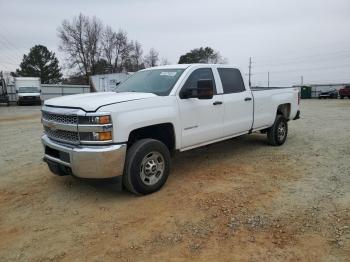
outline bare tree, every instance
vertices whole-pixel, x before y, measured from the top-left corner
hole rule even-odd
[[[58,30],[58,35],[60,39],[59,49],[67,54],[67,58],[68,64],[71,69],[77,69],[77,74],[85,76],[86,81],[91,74],[99,73],[131,71],[137,71],[145,67],[142,58],[143,52],[141,44],[137,41],[129,41],[126,32],[121,29],[117,32],[109,26],[104,27],[101,21],[94,17],[91,18],[80,14],[70,21],[64,20]],[[158,61],[158,52],[152,48],[147,56],[148,66],[155,66]]]
[[[120,29],[116,35],[115,50],[114,66],[113,71],[116,72],[121,72],[122,70],[122,53],[123,53],[128,41],[126,32]]]
[[[167,65],[171,64],[169,60],[166,58],[162,58],[161,61],[160,65]]]
[[[69,66],[72,68],[78,68],[81,74],[85,75],[86,79],[93,73],[94,68],[100,57],[101,52],[100,45],[100,41],[103,28],[102,22],[98,19],[96,17],[90,18],[81,14],[80,14],[71,21],[66,20],[63,21],[61,27],[58,28],[58,35],[60,39],[59,50],[65,52],[68,56]]]
[[[158,60],[159,62],[159,53],[153,48],[151,48],[149,52],[145,57],[145,62],[148,67],[152,67],[157,66]]]
[[[105,30],[103,31],[102,38],[102,45],[103,55],[107,62],[109,67],[109,72],[113,72],[112,71],[115,55],[115,48],[117,39],[117,35],[115,31],[109,26],[106,26]]]
[[[142,58],[143,52],[141,44],[137,41],[135,41],[134,44],[134,48],[132,56],[133,62],[135,67],[135,71],[141,70],[140,69],[142,61]]]
[[[122,71],[133,71],[133,63],[131,55],[132,55],[134,49],[134,45],[132,41],[131,42],[127,42],[121,52],[121,66],[120,66]]]

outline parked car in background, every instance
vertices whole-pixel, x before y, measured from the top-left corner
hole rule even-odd
[[[16,77],[15,80],[15,87],[17,95],[17,103],[18,105],[31,104],[41,104],[41,82],[40,78],[36,77]]]
[[[319,99],[324,98],[324,99],[329,98],[335,99],[338,98],[338,91],[336,89],[332,89],[327,91],[322,91],[319,95]]]
[[[340,89],[339,91],[339,95],[341,99],[342,99],[347,96],[350,100],[350,86],[345,86],[345,87]]]

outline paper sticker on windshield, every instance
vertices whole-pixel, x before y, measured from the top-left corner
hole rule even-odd
[[[178,73],[176,72],[161,72],[160,75],[163,76],[168,76],[173,77]]]

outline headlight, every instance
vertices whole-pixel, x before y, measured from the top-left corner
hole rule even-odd
[[[105,143],[110,143],[113,139],[113,125],[111,116],[107,113],[89,113],[84,116],[79,116],[78,123],[79,138],[82,144]]]
[[[79,133],[80,139],[82,143],[97,142],[104,142],[111,141],[112,139],[112,131],[105,131],[101,132],[81,132]]]
[[[105,141],[112,140],[112,132],[110,131],[106,132],[93,132],[92,134],[95,142],[96,141]]]
[[[109,115],[105,115],[107,116],[103,116],[95,117],[95,121],[99,124],[109,124],[111,123],[111,119]]]
[[[94,124],[98,125],[111,124],[111,116],[109,115],[103,115],[101,116],[80,116],[79,119],[79,124],[84,124],[88,125],[90,124],[94,125]]]

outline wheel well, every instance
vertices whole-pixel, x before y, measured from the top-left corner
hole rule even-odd
[[[277,110],[277,114],[283,115],[286,119],[289,119],[291,107],[291,104],[287,103],[288,104],[282,104],[278,106]]]
[[[170,123],[164,123],[162,124],[158,124],[140,128],[134,130],[130,133],[128,141],[128,147],[129,147],[137,141],[141,139],[148,138],[150,138],[158,140],[164,143],[168,148],[171,153],[175,150],[175,134],[173,125]]]

